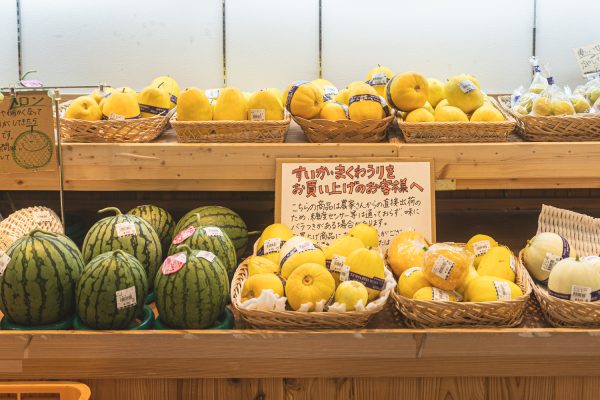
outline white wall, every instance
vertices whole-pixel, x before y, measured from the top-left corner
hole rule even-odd
[[[23,52],[24,69],[38,69],[36,77],[48,84],[95,84],[104,81],[116,86],[128,85],[141,90],[155,75],[172,74],[182,86],[217,87],[222,84],[222,0],[144,0],[88,2],[73,0],[22,0]],[[323,0],[323,76],[342,86],[353,80],[363,79],[368,71],[378,63],[390,66],[395,72],[414,70],[443,79],[455,73],[469,72],[479,77],[484,89],[490,92],[508,92],[529,81],[530,67],[527,60],[532,48],[533,0],[504,0],[500,1],[458,0],[451,2],[444,0]],[[249,90],[269,86],[283,88],[292,80],[317,78],[318,72],[318,0],[226,0],[228,83]],[[557,0],[538,0],[538,53],[543,61],[550,63],[559,83],[576,83],[582,81],[572,53],[572,47],[599,42],[600,0],[573,0],[566,4]],[[14,82],[17,77],[15,0],[2,0],[0,6],[0,86]]]

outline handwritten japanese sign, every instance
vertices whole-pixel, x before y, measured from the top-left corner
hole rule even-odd
[[[52,101],[45,91],[30,91],[24,92],[20,91],[14,96],[4,92],[4,99],[0,104],[0,173],[22,172],[42,170],[51,171],[56,169],[55,156],[55,145]]]
[[[288,225],[295,234],[308,237],[322,244],[327,244],[359,223],[368,223],[379,230],[381,247],[385,250],[390,241],[402,230],[414,229],[422,233],[430,240],[435,240],[435,202],[432,160],[404,160],[396,158],[374,158],[328,159],[277,159],[276,199],[275,220]]]
[[[600,72],[600,43],[596,44],[590,45],[578,48],[574,48],[573,50],[575,54],[576,60],[582,72],[583,76]]]

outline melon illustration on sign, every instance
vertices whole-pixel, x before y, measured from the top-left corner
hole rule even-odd
[[[52,157],[53,151],[52,141],[50,139],[45,133],[35,130],[31,125],[30,130],[23,132],[16,137],[12,150],[12,156],[16,164],[25,169],[35,169],[43,167],[49,163]]]

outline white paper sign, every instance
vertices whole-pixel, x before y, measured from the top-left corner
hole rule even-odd
[[[2,276],[3,275],[5,271],[7,266],[11,259],[6,253],[0,252],[0,276]]]
[[[596,73],[600,71],[600,43],[590,45],[573,49],[577,62],[582,72],[583,76]]]
[[[287,225],[294,233],[325,244],[348,232],[355,224],[364,223],[372,225],[378,230],[382,251],[386,250],[390,242],[400,231],[412,229],[421,233],[430,241],[435,241],[434,220],[434,186],[432,178],[433,165],[431,161],[423,160],[405,160],[394,158],[352,159],[277,159],[276,201],[275,220]]]

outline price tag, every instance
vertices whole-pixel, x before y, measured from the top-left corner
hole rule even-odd
[[[449,301],[450,297],[449,293],[446,292],[437,288],[433,287],[432,290],[432,299],[435,301]]]
[[[263,245],[264,250],[264,254],[269,254],[277,252],[279,252],[281,248],[282,242],[283,241],[279,238],[272,238],[266,240]]]
[[[196,230],[195,226],[190,225],[189,227],[180,232],[173,238],[172,243],[176,245],[181,243],[185,241],[187,238],[191,237]]]
[[[163,275],[167,275],[175,273],[181,269],[185,264],[187,260],[187,257],[185,253],[178,253],[173,255],[166,258],[161,267],[161,271]]]
[[[265,121],[266,117],[266,113],[265,109],[249,109],[248,112],[248,119],[251,121],[258,121],[260,122]]]
[[[210,262],[212,262],[217,258],[216,255],[211,252],[202,250],[195,254],[197,258],[202,258]]]
[[[127,222],[122,222],[115,225],[117,235],[119,238],[127,236],[133,236],[137,235],[135,225],[133,222],[125,221]]]
[[[497,299],[500,300],[510,300],[512,297],[510,287],[508,283],[507,282],[497,281],[493,281],[494,286],[497,294]]]
[[[331,262],[330,269],[332,271],[337,272],[341,272],[345,264],[346,258],[346,257],[338,255],[333,255]]]
[[[349,278],[350,267],[346,265],[343,265],[340,271],[340,281],[347,281]]]
[[[35,222],[39,224],[44,223],[51,223],[53,220],[51,213],[47,210],[40,210],[34,212],[33,215]]]
[[[213,237],[224,237],[224,233],[223,232],[220,228],[216,227],[204,227],[203,230],[208,236]]]
[[[334,86],[326,85],[328,86],[324,86],[323,90],[325,95],[332,97],[333,97],[338,94],[338,89]]]
[[[545,257],[543,262],[540,268],[544,271],[550,272],[554,267],[562,258],[562,256],[558,255],[558,256],[548,252]]]
[[[481,256],[487,253],[491,248],[490,242],[487,240],[483,240],[481,241],[477,241],[472,244],[474,252],[475,252],[475,256]]]
[[[316,248],[312,242],[308,240],[305,241],[300,243],[295,247],[298,253],[311,250],[315,250]]]
[[[373,75],[370,83],[372,86],[376,86],[385,85],[387,82],[387,78],[385,74],[386,73],[377,73]]]
[[[0,276],[3,276],[4,273],[7,267],[7,266],[11,259],[6,253],[0,252]]]
[[[109,121],[110,120],[124,121],[127,119],[123,116],[118,114],[112,113],[108,116]]]
[[[462,92],[466,94],[477,89],[477,87],[469,80],[464,80],[460,82],[459,81],[458,85]]]
[[[407,278],[411,276],[414,273],[423,269],[420,267],[411,267],[403,272],[403,275]]]
[[[137,301],[136,292],[135,286],[131,286],[131,287],[124,289],[116,291],[116,297],[117,309],[119,310],[137,305]]]
[[[432,272],[436,275],[445,280],[447,280],[454,266],[454,262],[444,256],[440,255],[436,260],[432,268]]]
[[[591,300],[591,295],[592,291],[590,287],[583,286],[577,285],[572,285],[571,292],[571,300],[575,301],[586,302],[590,302]]]

